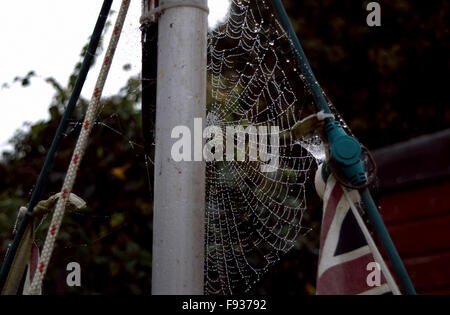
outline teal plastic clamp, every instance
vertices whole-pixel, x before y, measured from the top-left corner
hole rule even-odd
[[[334,119],[328,118],[324,126],[324,130],[327,136],[330,147],[330,151],[331,159],[339,165],[339,168],[343,173],[348,181],[354,186],[359,186],[363,185],[368,181],[365,172],[365,167],[363,162],[361,159],[362,149],[360,143],[354,138],[348,135],[342,127],[340,123]]]

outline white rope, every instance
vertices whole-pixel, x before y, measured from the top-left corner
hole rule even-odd
[[[34,278],[27,294],[38,294],[47,270],[54,246],[62,221],[67,203],[76,178],[78,168],[86,149],[90,132],[94,123],[96,114],[98,110],[101,96],[118,43],[129,6],[131,0],[123,0],[120,9],[110,42],[98,77],[94,92],[87,110],[81,131],[62,187],[61,196],[58,200],[55,208],[50,226],[47,234],[42,252]]]
[[[162,4],[155,8],[150,10],[142,15],[140,19],[140,23],[142,24],[154,21],[157,16],[161,15],[163,11],[173,8],[180,7],[190,7],[199,9],[204,11],[209,14],[209,8],[205,6],[202,1],[194,0],[167,0]]]
[[[394,295],[402,295],[396,283],[381,255],[372,237],[371,236],[369,231],[364,223],[362,218],[357,209],[347,189],[341,185],[341,187],[344,192],[345,196],[356,219],[358,224],[360,227],[365,237],[369,247],[376,261],[380,266],[382,272],[388,284]]]

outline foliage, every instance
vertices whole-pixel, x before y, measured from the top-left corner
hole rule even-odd
[[[450,35],[448,24],[449,2],[444,0],[424,1],[397,0],[393,1],[379,1],[381,8],[381,27],[369,27],[366,23],[368,1],[337,0],[315,1],[311,0],[301,1],[283,1],[289,14],[319,82],[357,136],[368,148],[372,149],[441,130],[450,127],[450,108],[446,99],[446,88],[449,69]]]
[[[370,29],[366,24],[365,1],[304,1],[284,0],[285,4],[320,83],[357,136],[371,149],[450,127],[450,109],[444,100],[450,40],[446,17],[449,11],[449,1],[412,2],[405,0],[382,2],[382,27]],[[44,287],[46,294],[110,294],[114,293],[141,294],[150,292],[152,228],[152,165],[147,166],[142,146],[140,110],[135,107],[140,101],[139,78],[130,78],[127,84],[117,95],[102,100],[104,106],[94,130],[74,191],[88,203],[88,209],[77,212],[69,212],[64,222]],[[76,77],[78,62],[66,88],[52,78],[46,79],[56,90],[55,96],[49,108],[51,119],[28,125],[27,131],[19,131],[11,141],[15,151],[4,153],[0,165],[0,243],[3,257],[11,236],[12,227],[19,207],[26,204],[38,176]],[[306,213],[311,231],[287,257],[277,264],[255,288],[253,293],[266,294],[314,294],[314,282],[317,258],[320,212]],[[79,129],[83,111],[87,105],[87,100],[81,99],[73,118],[73,123],[67,132],[57,156],[52,174],[47,185],[44,198],[49,197],[60,189]],[[66,264],[72,261],[80,262],[82,270],[82,286],[78,288],[66,288]],[[35,73],[14,80],[27,87]],[[41,246],[45,236],[42,231],[37,240]],[[39,230],[46,231],[48,218]]]
[[[142,147],[140,111],[135,107],[140,101],[140,80],[134,76],[117,95],[102,100],[103,108],[91,135],[91,139],[73,191],[87,202],[88,209],[77,211],[67,211],[44,286],[45,293],[50,294],[66,293],[87,294],[129,293],[140,294],[149,293],[150,283],[152,230],[151,226],[152,200]],[[29,125],[28,131],[19,131],[11,141],[14,147],[14,152],[4,152],[0,167],[0,206],[2,210],[0,216],[2,258],[9,241],[12,237],[10,233],[19,207],[26,205],[45,159],[46,149],[50,146],[79,68],[78,63],[69,81],[68,87],[64,87],[51,77],[45,80],[57,90],[49,109],[51,116],[48,121],[42,121]],[[84,111],[87,106],[87,100],[81,99],[60,147],[43,198],[47,198],[59,191],[80,129]],[[78,288],[67,288],[66,283],[66,265],[72,261],[80,263],[82,271],[82,286]],[[42,246],[49,222],[48,217],[41,225],[37,239],[38,245]],[[30,72],[26,78],[14,80],[23,83],[27,78],[26,86],[34,72]]]

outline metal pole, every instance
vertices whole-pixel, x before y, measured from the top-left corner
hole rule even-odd
[[[0,291],[4,285],[18,248],[27,227],[31,222],[32,211],[42,196],[45,184],[53,166],[54,158],[63,133],[67,128],[69,121],[80,95],[95,54],[112,4],[112,0],[105,0],[103,4],[89,44],[82,66],[67,106],[59,125],[40,174],[35,188],[33,192],[29,203],[27,207],[27,214],[23,219],[16,235],[4,261],[0,274]]]
[[[306,81],[309,86],[311,90],[314,101],[319,110],[327,113],[331,113],[327,102],[323,94],[323,92],[313,72],[309,62],[305,54],[300,42],[290,21],[281,0],[271,0],[273,6],[278,17],[278,20],[292,42],[293,45],[297,54],[297,58],[298,62],[302,69],[302,72],[306,79]]]
[[[360,192],[363,200],[368,210],[369,216],[376,229],[378,235],[382,244],[386,251],[402,286],[406,293],[412,295],[416,294],[414,287],[386,228],[370,193],[368,189],[365,189]],[[270,0],[275,10],[280,23],[292,42],[297,53],[297,59],[308,84],[310,86],[314,101],[319,110],[323,110],[326,114],[331,112],[323,94],[320,86],[314,75],[310,65],[284,7],[281,0]],[[344,132],[339,123],[327,118],[327,122],[330,131],[338,131],[333,134],[335,139],[330,139],[331,132],[327,132],[332,150],[332,158],[339,158],[339,154],[333,153],[343,153],[344,157],[350,155],[349,150],[353,155],[357,152],[357,159],[360,160],[360,153],[358,153],[360,146],[355,144],[356,139],[350,139],[344,136]],[[357,173],[358,169],[348,169],[349,172],[345,174],[353,173]],[[341,163],[341,169],[345,171],[346,165]],[[346,141],[337,141],[344,139]],[[352,145],[348,146],[349,142]]]
[[[198,130],[194,131],[194,118],[201,118],[204,122],[206,109],[206,73],[207,51],[207,13],[202,9],[190,6],[169,6],[173,1],[165,0],[158,2],[161,7],[171,7],[163,11],[159,19],[157,91],[155,169],[154,201],[153,240],[152,294],[201,295],[204,291],[204,253],[205,165],[203,161],[189,161],[175,162],[171,155],[172,146],[178,139],[171,139],[172,129],[177,126],[187,126],[191,131],[191,135],[198,134]],[[200,133],[200,140],[191,148],[198,148],[203,142]],[[207,8],[207,0],[195,1]]]
[[[147,155],[146,162],[149,158],[154,159],[154,148],[153,144],[155,141],[154,137],[156,114],[157,58],[158,50],[158,23],[157,18],[153,17],[147,21],[144,21],[141,26],[142,36],[141,38],[142,48],[142,127],[144,142],[145,154]],[[156,0],[142,0],[142,17],[147,12],[156,8]]]
[[[406,294],[411,295],[416,295],[415,289],[408,274],[400,257],[390,236],[378,210],[376,205],[374,202],[369,190],[366,188],[360,192],[363,201],[367,208],[367,211],[377,233],[382,243],[387,255],[392,263],[392,265]]]

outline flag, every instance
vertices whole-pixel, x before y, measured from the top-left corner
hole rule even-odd
[[[332,175],[327,180],[323,197],[323,215],[321,231],[319,261],[316,289],[316,295],[343,295],[366,294],[383,295],[400,294],[399,290],[380,254],[369,232],[355,206],[354,202],[359,196],[357,191],[349,192],[338,183]]]
[[[10,269],[7,275],[5,283],[1,291],[1,295],[21,295],[25,293],[32,281],[37,268],[39,257],[39,250],[34,240],[35,238],[35,228],[36,222],[39,217],[33,217],[33,222],[28,225],[22,238],[13,261]]]

